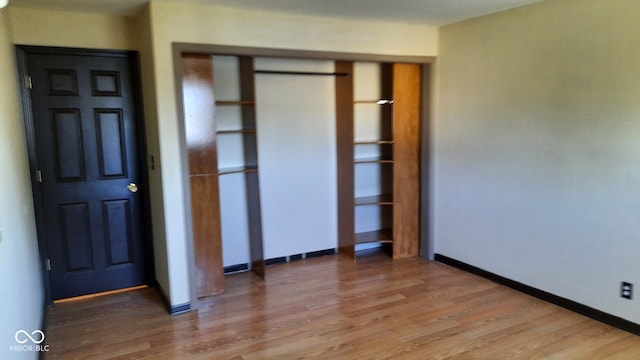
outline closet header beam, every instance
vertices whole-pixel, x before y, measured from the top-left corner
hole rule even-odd
[[[399,63],[417,63],[422,64],[435,62],[436,56],[402,55],[388,55],[365,53],[337,52],[331,51],[300,50],[276,48],[250,47],[222,45],[200,44],[175,42],[172,44],[175,57],[180,58],[182,53],[191,53],[225,55],[259,57],[272,57],[292,59],[309,59],[328,60],[380,62]]]

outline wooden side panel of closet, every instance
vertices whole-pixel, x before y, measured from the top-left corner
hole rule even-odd
[[[215,106],[213,91],[213,63],[211,55],[193,54],[183,54],[182,58],[184,67],[183,88],[186,140],[188,150],[194,244],[197,282],[197,293],[198,297],[210,296],[224,291],[224,274],[222,254],[222,239],[221,234],[219,188],[218,180],[214,110]]]
[[[394,176],[393,251],[393,258],[399,258],[417,256],[419,251],[420,228],[419,224],[420,198],[420,172],[419,168],[420,154],[420,146],[421,72],[421,64],[393,64],[394,130]]]
[[[259,178],[257,172],[246,172],[245,176],[249,241],[251,269],[254,273],[262,278],[265,278],[266,266],[264,257],[261,212],[261,205],[259,185]],[[242,106],[242,128],[249,130],[257,130],[255,103],[254,58],[250,57],[239,57],[239,70],[241,97],[241,101],[254,104],[250,105]],[[258,168],[257,145],[256,133],[244,134],[243,143],[244,161],[246,167],[253,168]]]

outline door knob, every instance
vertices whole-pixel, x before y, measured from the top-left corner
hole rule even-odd
[[[129,183],[127,187],[130,192],[135,193],[138,191],[138,186],[134,183]]]

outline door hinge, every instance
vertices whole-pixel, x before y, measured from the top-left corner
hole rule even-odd
[[[33,88],[32,79],[32,77],[28,75],[26,75],[25,78],[25,84],[26,88],[31,89]]]
[[[51,263],[50,259],[47,259],[46,262],[47,271],[51,271]]]
[[[36,170],[35,173],[37,182],[41,183],[43,182],[42,171],[40,170]]]

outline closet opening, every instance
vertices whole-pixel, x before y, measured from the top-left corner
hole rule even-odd
[[[429,170],[430,71],[433,57],[392,56],[185,44],[174,44],[177,96],[181,108],[180,121],[187,215],[192,300],[223,292],[225,273],[251,270],[261,277],[268,276],[267,265],[322,254],[336,253],[357,260],[356,252],[363,247],[390,243],[394,258],[420,255],[430,257],[428,212]]]

